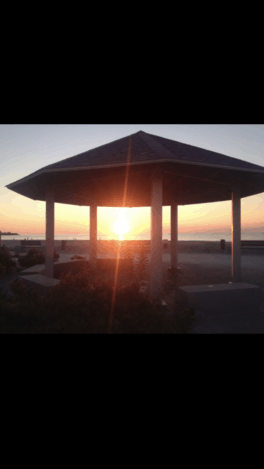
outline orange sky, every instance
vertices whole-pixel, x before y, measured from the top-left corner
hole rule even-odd
[[[179,206],[178,211],[179,233],[212,232],[231,232],[231,202],[226,202],[184,206]],[[2,216],[1,221],[1,231],[10,231],[22,234],[45,234],[45,203],[31,200],[21,196],[15,195],[11,204],[6,202],[1,205]],[[62,234],[89,234],[89,224],[90,208],[60,204],[55,204],[55,234]],[[241,200],[241,218],[242,230],[263,231],[263,221],[264,205],[261,196],[253,196]],[[133,235],[146,234],[146,238],[149,238],[150,228],[150,208],[131,208],[126,210],[121,219],[125,219],[129,227],[128,233],[124,234],[124,239],[133,237]],[[98,207],[98,235],[108,235],[112,238],[118,237],[115,231],[115,224],[120,218],[119,208]],[[170,207],[163,207],[163,234],[170,233]],[[23,199],[23,203],[18,203],[17,199]]]

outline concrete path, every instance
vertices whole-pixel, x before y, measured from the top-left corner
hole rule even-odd
[[[256,313],[252,313],[236,315],[225,318],[215,317],[210,319],[202,320],[202,314],[198,312],[197,316],[199,316],[196,322],[192,328],[190,332],[193,334],[264,334],[264,310],[259,311],[261,312]]]
[[[229,267],[231,272],[231,256],[227,254],[205,254],[201,253],[197,254],[192,253],[192,254],[183,253],[178,255],[178,264],[193,264]],[[241,268],[253,268],[264,272],[264,256],[258,256],[243,255],[241,258]],[[67,262],[75,253],[60,253],[60,258],[58,262]],[[97,258],[103,259],[101,258],[115,259],[118,255],[111,253],[106,253],[104,254],[98,254]],[[171,261],[171,254],[163,254],[162,258],[164,266],[170,265]],[[80,254],[88,260],[90,260],[90,256],[88,252],[88,254]],[[148,255],[148,261],[150,262],[152,256]],[[134,257],[136,260],[139,254],[135,254]]]
[[[190,253],[179,253],[178,256],[178,264],[195,264],[208,265],[225,266],[230,267],[230,273],[231,271],[231,255],[224,253],[207,254],[203,253]],[[264,272],[264,256],[250,255],[241,255],[241,268],[251,268],[259,270]],[[171,263],[171,254],[163,254],[162,256],[163,264],[166,265]],[[116,254],[107,253],[105,254],[98,254],[97,258],[107,258],[112,259],[117,257]],[[74,254],[68,254],[60,253],[61,259],[70,257]],[[82,254],[88,261],[90,258],[89,254]],[[148,255],[149,262],[152,256]],[[139,257],[135,254],[135,258]]]
[[[264,255],[241,255],[241,269],[242,281],[254,285],[259,285],[262,289],[262,302],[261,311],[257,313],[236,314],[225,317],[219,315],[204,318],[202,312],[196,311],[196,321],[191,330],[192,334],[254,334],[259,333],[264,334]],[[232,280],[231,269],[231,255],[222,253],[218,254],[185,254],[183,253],[178,255],[178,261],[183,273],[179,280],[180,285],[189,285],[226,283]],[[163,254],[163,265],[166,269],[170,264],[170,254]]]
[[[201,253],[195,254],[185,254],[183,253],[178,255],[178,262],[181,263],[207,264],[223,266],[229,266],[231,270],[231,255],[225,254],[205,254]],[[241,255],[241,268],[252,268],[264,271],[264,256],[250,255]],[[171,254],[163,254],[163,262],[167,264],[171,262]]]

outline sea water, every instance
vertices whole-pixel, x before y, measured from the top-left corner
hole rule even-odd
[[[178,241],[218,241],[222,239],[231,242],[232,238],[232,231],[224,233],[178,233]],[[2,241],[7,240],[45,240],[45,234],[26,234],[22,235],[1,235]],[[57,240],[89,240],[89,234],[55,234],[54,239]],[[258,232],[244,233],[242,230],[241,235],[241,240],[264,240],[264,232]],[[142,235],[127,236],[123,239],[128,240],[151,240],[150,234],[146,234]],[[102,235],[98,234],[98,240],[118,240],[121,239],[117,236]],[[163,239],[171,240],[171,236],[170,233],[163,233]]]

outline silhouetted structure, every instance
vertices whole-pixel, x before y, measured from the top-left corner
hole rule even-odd
[[[53,278],[54,226],[54,203],[73,204],[83,206],[90,205],[90,233],[92,262],[96,265],[97,253],[97,206],[138,207],[151,206],[151,235],[152,297],[155,298],[161,285],[162,277],[162,205],[171,205],[171,267],[177,267],[177,236],[178,228],[177,213],[178,205],[183,205],[232,200],[232,274],[234,282],[239,282],[241,278],[240,240],[241,236],[240,219],[240,198],[264,192],[264,167],[203,149],[139,131],[129,136],[47,166],[7,186],[11,190],[35,200],[46,201],[46,260],[45,275]]]

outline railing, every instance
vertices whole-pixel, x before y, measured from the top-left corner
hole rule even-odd
[[[46,247],[42,246],[41,241],[33,240],[21,240],[20,243],[21,247],[21,251],[19,252],[25,252],[28,250],[29,250],[34,247],[39,247],[43,253],[44,250],[45,252],[45,248]],[[18,249],[16,249],[16,252],[18,252]]]

